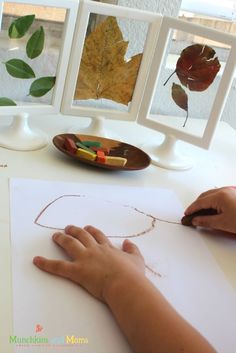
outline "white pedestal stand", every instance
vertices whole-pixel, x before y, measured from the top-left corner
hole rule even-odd
[[[40,131],[36,131],[31,129],[28,124],[28,113],[21,113],[23,114],[18,114],[13,117],[13,120],[11,125],[1,128],[0,129],[0,146],[9,149],[23,151],[28,151],[37,150],[42,148],[46,146],[48,142],[48,138],[47,135]]]
[[[115,139],[120,140],[120,137],[108,129],[105,128],[105,120],[107,119],[101,116],[99,116],[91,118],[91,122],[88,127],[80,129],[79,129],[75,127],[70,128],[69,131],[71,133],[80,133],[86,135],[98,136],[102,137]]]
[[[178,153],[176,144],[178,140],[174,136],[170,135],[166,135],[164,140],[161,145],[157,146],[153,144],[150,144],[142,146],[146,153],[148,153],[152,160],[153,164],[166,169],[177,170],[186,170],[192,168],[193,164],[191,159],[183,156]]]

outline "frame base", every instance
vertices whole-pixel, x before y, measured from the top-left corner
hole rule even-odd
[[[70,128],[69,131],[71,133],[79,133],[87,135],[98,136],[108,138],[112,138],[120,140],[120,137],[108,129],[105,128],[105,118],[101,116],[97,116],[99,117],[95,117],[91,118],[91,123],[85,128],[79,129],[75,127]]]
[[[174,170],[187,170],[193,168],[193,163],[191,159],[183,156],[178,153],[176,144],[177,140],[174,136],[170,135],[166,135],[164,140],[162,144],[158,146],[151,144],[142,146],[146,153],[148,153],[151,158],[153,164],[160,167],[167,169]]]
[[[6,127],[0,128],[0,146],[8,149],[22,151],[29,151],[36,150],[40,149],[44,147],[48,144],[48,139],[47,135],[40,131],[36,131],[31,129],[28,124],[28,114],[25,113],[23,114],[14,115],[12,124]]]

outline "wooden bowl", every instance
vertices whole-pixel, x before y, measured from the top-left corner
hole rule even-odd
[[[80,162],[107,169],[132,171],[133,170],[140,170],[148,167],[151,161],[150,157],[146,153],[140,149],[132,145],[122,142],[106,138],[94,136],[78,134],[64,134],[56,135],[53,139],[53,143],[55,147],[65,154],[76,160]],[[110,151],[109,156],[114,156],[126,158],[127,162],[125,166],[115,166],[85,159],[74,154],[66,150],[64,146],[64,140],[69,137],[75,141],[75,142],[79,140],[83,142],[84,141],[97,141],[101,143],[103,147],[108,148]]]

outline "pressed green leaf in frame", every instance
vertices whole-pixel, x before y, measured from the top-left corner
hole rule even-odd
[[[5,63],[6,67],[7,70],[10,75],[16,78],[27,79],[35,78],[35,74],[31,67],[21,59],[11,59]]]
[[[37,57],[42,53],[44,45],[45,35],[44,30],[42,26],[40,26],[40,28],[34,32],[27,42],[26,49],[27,56],[31,59],[33,59]]]
[[[0,97],[0,106],[16,106],[17,104],[12,100],[6,97]]]
[[[33,96],[34,97],[41,97],[45,95],[47,93],[53,88],[55,84],[56,78],[55,76],[50,76],[48,77],[43,77],[36,80],[31,84],[30,89],[29,95]]]
[[[19,33],[18,32],[18,31],[14,23],[13,23],[11,27],[11,36],[9,35],[10,38],[17,38]]]
[[[12,22],[9,28],[8,33],[9,37],[13,39],[20,38],[22,38],[26,33],[32,24],[35,18],[35,15],[27,15],[18,18]]]
[[[184,127],[187,121],[188,117],[188,97],[186,93],[182,87],[180,85],[173,83],[172,88],[172,97],[174,101],[179,107],[187,112],[186,120],[185,121],[183,127]]]

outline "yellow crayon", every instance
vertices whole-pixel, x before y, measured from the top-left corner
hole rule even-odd
[[[88,151],[81,148],[78,148],[76,152],[76,155],[79,157],[89,160],[94,161],[96,158],[96,154],[94,153],[92,153]]]
[[[121,166],[121,167],[125,166],[126,162],[127,164],[127,159],[122,157],[110,156],[106,156],[105,164],[116,166]]]

